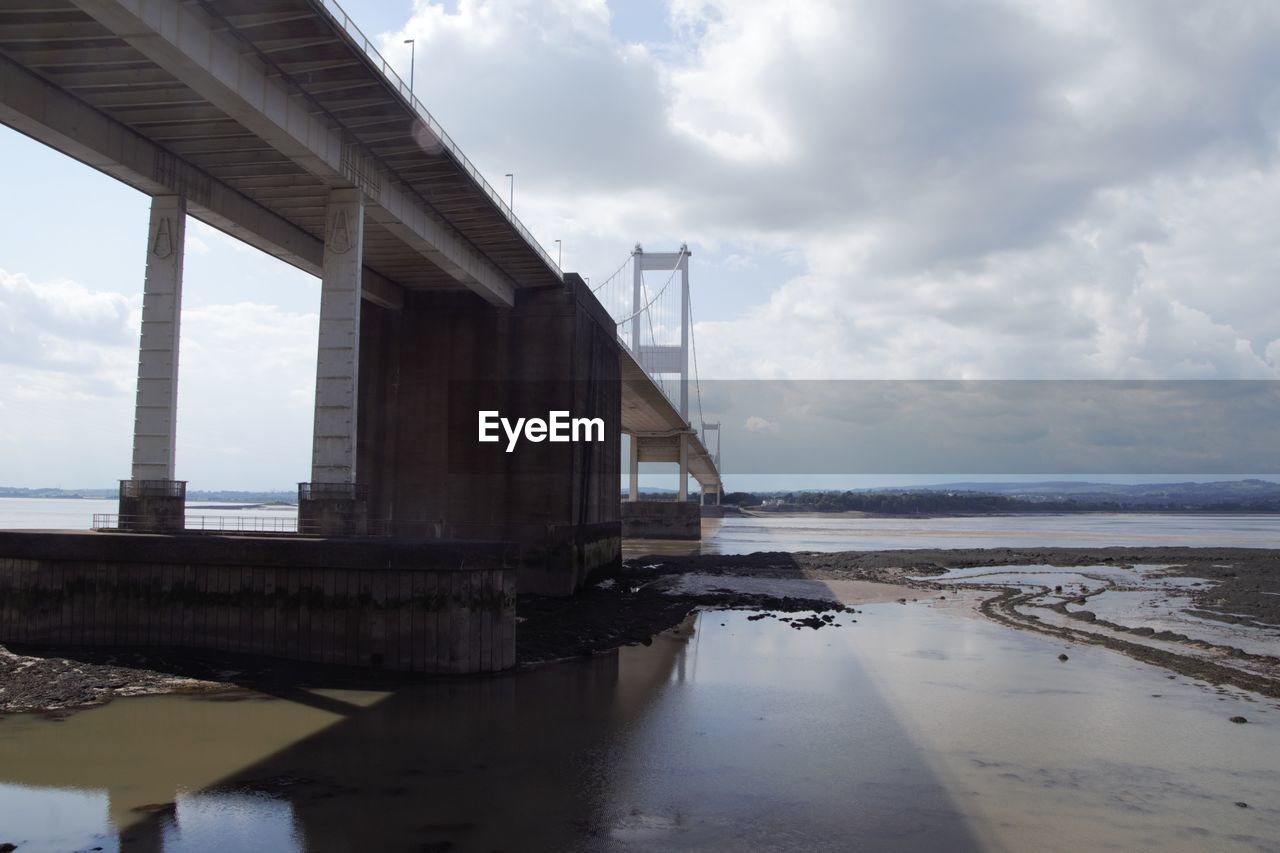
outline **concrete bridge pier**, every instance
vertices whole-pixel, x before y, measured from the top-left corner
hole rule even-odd
[[[512,307],[493,306],[470,292],[408,292],[399,311],[366,303],[362,319],[358,416],[359,481],[367,487],[370,521],[396,537],[510,542],[518,549],[520,591],[562,595],[572,594],[591,572],[621,560],[619,509],[621,391],[614,325],[579,276],[565,273],[563,285],[519,291]],[[523,440],[508,453],[506,437],[481,442],[478,421],[482,410],[511,418],[546,418],[554,411],[603,422],[598,440],[555,443]]]
[[[365,205],[361,189],[343,188],[329,191],[322,268],[321,302],[313,440],[311,481],[299,484],[298,532],[321,535],[362,535],[368,533],[367,487],[357,485],[356,454]]]
[[[148,229],[141,333],[140,339],[131,479],[120,482],[119,501],[119,522],[122,529],[144,532],[180,532],[185,526],[185,482],[175,480],[176,418],[180,325],[186,215],[186,200],[179,195],[161,195],[152,198]]]

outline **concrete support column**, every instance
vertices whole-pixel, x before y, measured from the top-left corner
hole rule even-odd
[[[156,196],[152,201],[148,231],[148,245],[144,287],[131,478],[135,480],[173,480],[175,471],[176,421],[181,299],[184,260],[185,200],[178,196]]]
[[[331,190],[326,217],[326,236],[324,249],[313,446],[312,483],[354,483],[356,479],[356,420],[364,211],[363,199],[359,189]]]
[[[678,500],[682,502],[686,501],[688,497],[688,476],[689,472],[688,459],[688,433],[681,433],[679,439],[679,470],[678,493]]]
[[[175,481],[176,417],[182,283],[183,276],[186,204],[182,196],[154,196],[149,217],[138,369],[131,479],[121,482],[119,497],[120,526],[125,529],[156,532],[182,530],[185,525],[185,483]]]
[[[364,222],[364,198],[359,188],[332,189],[327,204],[323,263],[311,482],[299,485],[299,532],[327,535],[359,534],[367,532],[365,500],[356,485],[358,371]]]
[[[638,482],[639,460],[639,446],[640,440],[638,435],[632,435],[630,439],[629,462],[629,487],[628,500],[634,502],[639,500],[639,486]]]

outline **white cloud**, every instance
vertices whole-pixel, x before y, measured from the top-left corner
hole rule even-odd
[[[34,282],[21,273],[0,272],[0,452],[2,484],[102,486],[129,474],[139,316],[134,301],[119,293],[90,292],[74,281]],[[317,315],[291,313],[270,305],[244,303],[196,306],[183,310],[179,368],[178,476],[192,481],[193,487],[252,488],[281,487],[307,478],[314,393]]]
[[[745,420],[744,428],[751,432],[768,432],[775,433],[779,432],[780,428],[779,424],[761,417],[752,415]]]
[[[726,247],[726,255],[801,252],[806,274],[776,284],[767,303],[733,308],[733,296],[699,293],[699,344],[703,375],[823,377],[1276,377],[1267,349],[1280,325],[1280,305],[1271,296],[1278,269],[1280,86],[1272,46],[1280,35],[1280,6],[1262,1],[1215,5],[1095,0],[962,3],[950,0],[775,3],[764,0],[673,0],[668,7],[677,41],[638,49],[613,38],[601,23],[600,4],[469,1],[452,13],[425,3],[402,31],[386,37],[389,51],[408,36],[438,65],[419,80],[421,94],[487,172],[517,171],[516,208],[538,233],[561,236],[571,266],[606,273],[632,242]]]
[[[73,369],[82,374],[106,380],[119,365],[119,348],[137,337],[136,305],[121,294],[93,292],[74,282],[62,280],[36,283],[22,273],[13,273],[0,269],[0,363],[13,367],[59,370]]]

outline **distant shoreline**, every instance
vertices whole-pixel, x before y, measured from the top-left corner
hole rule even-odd
[[[1043,510],[1034,508],[993,511],[874,512],[861,510],[773,509],[755,506],[745,507],[724,503],[722,510],[727,517],[796,518],[940,519],[947,518],[1011,518],[1069,516],[1104,516],[1123,515],[1156,516],[1162,515],[1185,516],[1207,515],[1216,516],[1247,516],[1270,517],[1280,515],[1280,507],[1270,508],[1227,507],[1211,505],[1175,508],[1165,507],[1070,508],[1058,507]],[[262,500],[193,497],[186,507],[190,510],[296,509],[298,502],[278,499]],[[50,494],[30,495],[0,494],[0,500],[116,500],[117,494]]]
[[[737,514],[742,517],[768,518],[773,517],[803,517],[909,519],[962,518],[1012,518],[1057,516],[1172,515],[1188,516],[1197,515],[1244,516],[1260,516],[1267,517],[1280,515],[1280,509],[1223,509],[1210,507],[1181,509],[1152,509],[1132,508],[1110,509],[1082,509],[1078,510],[1060,509],[1040,511],[1033,510],[1009,512],[968,512],[890,513],[879,513],[859,511],[777,510],[737,507]]]

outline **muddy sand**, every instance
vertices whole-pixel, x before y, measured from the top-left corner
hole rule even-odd
[[[833,628],[833,614],[877,602],[935,601],[955,592],[928,579],[954,568],[1049,565],[1058,567],[1168,565],[1163,574],[1203,579],[1203,586],[1188,589],[1194,616],[1227,624],[1273,630],[1280,626],[1280,549],[1131,548],[932,549],[825,553],[759,553],[747,555],[656,556],[628,559],[620,571],[598,579],[570,600],[522,596],[518,604],[517,653],[521,667],[573,656],[603,653],[623,645],[650,642],[654,635],[677,625],[694,609],[749,609],[769,613],[800,630]],[[311,686],[388,687],[413,682],[415,677],[236,656],[74,649],[0,649],[0,713],[32,711],[58,714],[123,696],[178,692],[233,698],[245,688],[282,696]],[[1014,628],[1037,631],[1075,642],[1103,645],[1136,658],[1193,677],[1280,697],[1280,659],[1173,633],[1135,629],[1068,610],[1069,600],[1044,601],[1051,588],[1034,591],[992,587],[978,591],[976,612]],[[1033,606],[1052,608],[1064,618],[1054,623],[1031,612]]]

